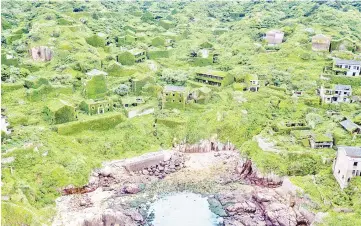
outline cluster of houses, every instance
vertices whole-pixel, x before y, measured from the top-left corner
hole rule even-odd
[[[156,109],[178,109],[183,110],[189,107],[201,104],[207,104],[211,99],[213,92],[235,83],[235,76],[228,72],[203,68],[218,63],[219,52],[212,43],[205,41],[189,53],[188,62],[193,65],[204,69],[197,69],[192,80],[187,81],[188,86],[165,85],[158,90],[157,101],[153,102],[144,88],[150,84],[155,84],[155,80],[145,75],[138,75],[130,79],[130,93],[124,96],[115,95],[108,90],[107,83],[108,72],[94,69],[86,73],[86,78],[82,80],[81,88],[82,99],[74,101],[67,100],[66,97],[58,96],[47,103],[43,111],[45,119],[51,124],[60,124],[75,121],[85,115],[92,117],[116,111],[123,111],[129,118],[154,113]],[[135,48],[135,42],[144,40],[145,32],[130,26],[124,26],[124,35],[117,38],[117,44],[125,47],[120,47],[120,53],[115,56],[116,65],[131,66],[149,60],[170,57],[181,35],[169,31],[174,26],[173,22],[165,18],[164,12],[152,12],[158,15],[157,19],[161,27],[168,31],[158,33],[156,37],[152,37],[149,46],[145,48]],[[361,176],[361,147],[338,146],[337,156],[334,162],[333,168],[334,176],[342,188],[346,187],[351,178],[355,176]],[[276,132],[289,132],[304,144],[313,149],[334,148],[334,138],[330,133],[320,134],[314,133],[305,121],[284,121],[277,124],[274,128]],[[336,84],[329,86],[322,85],[317,91],[322,103],[327,104],[350,103],[356,102],[350,85]],[[338,76],[361,77],[361,61],[334,58],[329,71]],[[38,78],[29,78],[24,84],[34,98],[53,89],[65,90],[66,95],[68,90],[59,87],[52,86],[46,79]],[[312,50],[328,52],[334,49],[341,50],[347,49],[347,45],[342,42],[337,42],[337,47],[333,47],[332,39],[322,34],[318,34],[312,37]],[[285,32],[278,30],[270,30],[263,37],[266,44],[272,49],[280,46],[285,39]],[[247,74],[241,82],[242,90],[256,92],[260,90],[261,84],[257,74]],[[51,60],[53,53],[51,49],[43,47],[31,49],[30,54],[33,59],[47,61]],[[352,134],[361,134],[361,126],[345,118],[339,122],[343,128]],[[223,27],[218,27],[213,30],[213,35],[221,35],[230,29]],[[303,91],[293,91],[293,95],[302,96]]]

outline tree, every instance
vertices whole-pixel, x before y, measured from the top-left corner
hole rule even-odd
[[[126,84],[121,84],[119,87],[114,90],[115,93],[121,96],[122,96],[126,95],[129,91],[130,90],[129,86],[125,85]]]
[[[180,85],[184,85],[188,77],[187,73],[185,71],[179,70],[178,70],[167,69],[163,70],[161,79],[165,81],[166,83],[171,84]]]
[[[323,120],[321,116],[317,114],[313,113],[310,113],[306,115],[306,120],[309,126],[311,126],[311,128],[315,128],[318,124],[322,123]]]

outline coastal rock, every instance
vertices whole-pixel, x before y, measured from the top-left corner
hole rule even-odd
[[[129,184],[123,187],[123,192],[127,194],[135,194],[141,191],[141,190],[138,185],[134,184]]]

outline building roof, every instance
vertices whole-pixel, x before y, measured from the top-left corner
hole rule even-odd
[[[345,146],[342,146],[338,147],[338,150],[343,150],[347,156],[352,157],[356,157],[361,158],[361,147]]]
[[[199,88],[199,91],[205,94],[207,94],[211,92],[212,90],[209,88],[205,86],[203,86]]]
[[[145,102],[143,97],[139,96],[126,96],[121,98],[121,103],[124,104],[142,103],[144,103]]]
[[[129,50],[130,53],[134,55],[135,55],[145,52],[145,50],[139,49],[133,49]]]
[[[321,43],[319,42],[323,43],[330,42],[331,38],[331,37],[321,34],[318,34],[312,37],[312,42],[316,42]]]
[[[196,73],[203,74],[212,75],[220,77],[225,77],[229,74],[227,72],[221,71],[205,70],[201,70]]]
[[[90,77],[94,76],[103,75],[107,76],[109,74],[103,71],[101,71],[97,69],[92,69],[92,70],[86,73],[86,75],[90,76]]]
[[[246,77],[246,79],[250,81],[251,80],[258,80],[258,75],[254,74],[247,74]]]
[[[285,33],[279,30],[271,30],[267,32],[267,35],[273,35],[277,33],[279,34],[283,34]]]
[[[352,132],[356,129],[361,129],[361,127],[356,124],[350,120],[348,119],[345,120],[340,122],[340,123],[344,129],[345,129],[350,132]]]
[[[337,59],[333,59],[335,60],[335,64],[344,64],[353,65],[357,65],[361,66],[361,61],[353,60],[348,60],[336,58]]]
[[[182,86],[178,86],[168,85],[164,87],[164,91],[167,92],[172,92],[170,91],[179,92],[184,92],[186,89],[186,87]]]
[[[92,99],[87,99],[83,101],[85,102],[85,103],[89,105],[94,104],[104,103],[108,103],[109,101],[109,99],[96,100]]]
[[[312,137],[315,142],[333,142],[333,138],[332,135],[328,134],[316,134],[312,135]]]
[[[338,84],[334,86],[335,90],[352,90],[351,85],[346,85]]]
[[[54,99],[56,100],[52,100],[47,106],[52,112],[55,112],[62,108],[62,107],[67,106],[68,106],[72,107],[72,105],[65,101],[60,99]]]

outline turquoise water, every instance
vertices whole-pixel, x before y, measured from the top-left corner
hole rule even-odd
[[[155,226],[214,226],[218,225],[217,216],[209,210],[209,205],[207,199],[198,194],[183,192],[169,195],[162,198],[156,201],[151,205],[149,213],[154,213],[154,218],[151,223]]]

